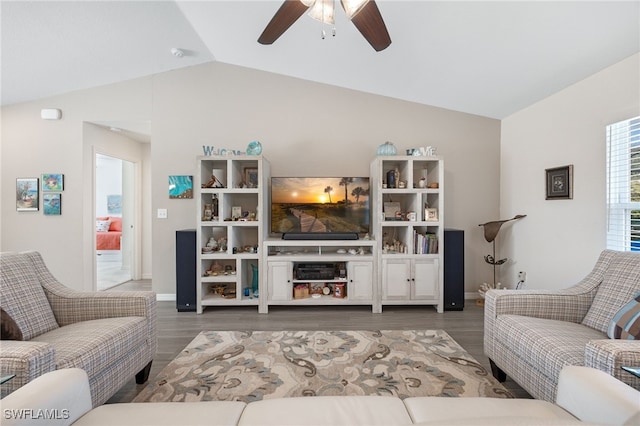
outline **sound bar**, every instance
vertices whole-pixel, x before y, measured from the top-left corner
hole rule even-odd
[[[292,233],[282,233],[282,240],[359,240],[358,233],[351,233],[347,232],[343,233],[334,232],[324,233],[302,232],[296,232]]]

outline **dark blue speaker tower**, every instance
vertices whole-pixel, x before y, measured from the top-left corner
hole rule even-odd
[[[459,311],[464,309],[464,231],[456,229],[444,229],[444,311]]]
[[[196,229],[190,229],[188,230],[180,230],[176,231],[176,307],[178,312],[195,312],[196,310],[196,245]]]

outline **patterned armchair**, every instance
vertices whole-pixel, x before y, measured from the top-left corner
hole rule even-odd
[[[0,371],[2,375],[16,374],[15,378],[0,386],[2,397],[49,371],[76,367],[85,370],[89,379],[93,407],[104,403],[135,375],[137,383],[143,383],[147,380],[157,345],[156,322],[156,298],[154,292],[78,292],[65,287],[55,279],[45,265],[39,253],[33,251],[21,253],[0,253],[1,281],[0,305],[2,312],[3,341],[0,347]]]
[[[557,291],[490,290],[486,295],[484,321],[484,351],[490,360],[494,376],[502,382],[508,375],[536,399],[554,401],[560,370],[566,365],[574,365],[592,367],[603,371],[640,390],[640,379],[622,370],[621,366],[640,366],[640,340],[608,339],[607,331],[615,314],[640,291],[640,254],[605,250],[601,254],[593,270],[579,283],[566,289]]]

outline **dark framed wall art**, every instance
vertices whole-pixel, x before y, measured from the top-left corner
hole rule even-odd
[[[573,199],[573,165],[563,166],[554,168],[546,169],[546,200]]]

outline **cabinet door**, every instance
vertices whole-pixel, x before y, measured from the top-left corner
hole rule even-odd
[[[269,292],[268,296],[269,300],[273,300],[282,301],[291,300],[292,296],[292,266],[290,262],[268,262],[268,282]]]
[[[433,300],[438,298],[438,266],[439,264],[438,259],[415,259],[413,262],[413,276],[411,290],[411,298],[416,300],[425,299]]]
[[[408,259],[385,259],[383,262],[383,299],[388,300],[409,300],[411,292],[410,267],[411,261]]]
[[[371,262],[353,261],[348,262],[347,271],[349,282],[347,286],[347,297],[352,300],[372,300],[373,296],[373,285],[372,272],[373,266]]]

